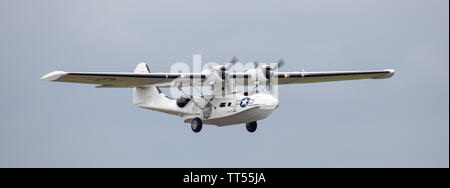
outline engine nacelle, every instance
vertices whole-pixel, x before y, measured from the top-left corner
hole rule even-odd
[[[248,70],[247,72],[249,75],[249,85],[252,85],[267,82],[265,81],[269,79],[267,78],[270,78],[271,71],[269,70],[268,72],[266,69],[266,67],[258,66],[258,67]],[[269,75],[266,74],[268,73]],[[270,67],[268,68],[270,69]]]

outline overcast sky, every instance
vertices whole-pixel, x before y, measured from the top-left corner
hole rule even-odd
[[[445,167],[449,166],[449,0],[375,0],[245,1],[94,1],[0,0],[0,80],[1,84],[0,105],[0,167]],[[279,86],[280,107],[268,118],[258,122],[258,130],[251,135],[243,125],[220,127],[205,125],[201,133],[195,135],[182,118],[134,107],[131,102],[132,89],[97,89],[90,85],[43,82],[40,77],[54,70],[75,71],[133,71],[138,62],[147,62],[153,72],[168,72],[172,64],[178,62],[192,63],[192,54],[201,54],[203,62],[227,62],[235,55],[243,62],[254,61],[272,63],[283,57],[287,64],[279,71],[299,71],[354,70],[394,68],[397,72],[393,78],[384,80],[367,80]]]

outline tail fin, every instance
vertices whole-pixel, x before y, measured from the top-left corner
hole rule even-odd
[[[143,107],[158,106],[160,102],[167,100],[165,96],[157,87],[153,86],[141,86],[143,87],[139,87],[133,88],[133,104],[139,107]],[[136,73],[140,73],[144,74],[146,73],[150,73],[150,69],[146,63],[142,63],[138,64],[134,72]]]
[[[135,69],[134,73],[150,73],[150,70],[147,64],[145,63],[139,63]]]

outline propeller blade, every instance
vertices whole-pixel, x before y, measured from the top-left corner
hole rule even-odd
[[[238,62],[239,62],[239,59],[235,56],[234,55],[230,61],[231,64],[233,65]]]
[[[278,67],[281,67],[285,65],[285,62],[283,58],[281,58],[278,63]]]
[[[277,63],[277,64],[274,68],[273,66],[274,71],[275,69],[279,69],[281,67],[285,65],[285,62],[283,58],[281,58]]]
[[[226,69],[231,69],[229,68],[235,65],[235,63],[239,62],[239,59],[235,56],[233,56],[229,63],[226,63]]]
[[[253,64],[254,64],[254,68],[258,68],[258,66],[259,66],[257,61],[254,61]]]

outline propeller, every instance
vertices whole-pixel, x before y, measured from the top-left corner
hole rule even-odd
[[[258,63],[259,64],[257,61],[255,61],[253,62],[254,66],[255,69],[259,67]]]
[[[238,61],[239,63],[239,59],[235,56],[233,56],[229,63],[227,63],[225,67],[226,67],[227,71],[230,67],[234,66]]]
[[[233,65],[238,62],[239,62],[239,59],[235,56],[234,55],[230,61],[231,64]]]
[[[276,63],[278,64],[274,67],[272,68],[275,70],[279,69],[280,68],[285,65],[285,62],[283,58],[282,58]]]
[[[270,66],[266,66],[264,70],[264,74],[266,79],[267,79],[267,82],[268,88],[267,88],[270,92],[272,89],[272,82],[273,72],[278,69],[285,65],[285,62],[283,58],[282,58],[272,67]]]
[[[267,82],[268,88],[267,88],[270,92],[272,85],[272,81],[273,73],[276,69],[277,70],[286,64],[283,58],[281,58],[276,64],[272,66],[268,65],[264,66],[260,66],[257,61],[255,61],[253,62],[254,66],[254,69],[258,69],[258,68],[262,69],[264,77],[265,77]],[[257,79],[255,88],[257,88],[259,86],[258,82],[259,84],[258,78],[255,79]]]
[[[273,67],[269,66],[265,66],[264,69],[264,74],[266,78],[266,79],[270,80],[273,72],[278,69],[285,65],[285,63],[284,59],[280,59]]]
[[[224,81],[226,77],[226,71],[228,70],[238,62],[239,62],[239,59],[235,56],[233,56],[229,63],[225,63],[227,64],[221,66],[220,69],[221,80],[222,79]]]

